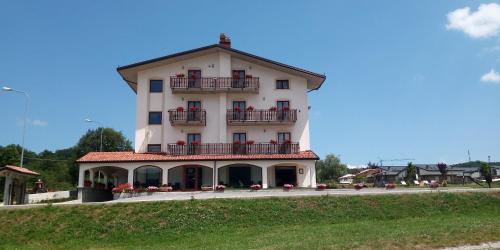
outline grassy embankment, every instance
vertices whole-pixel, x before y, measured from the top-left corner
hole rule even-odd
[[[389,248],[424,248],[477,243],[500,240],[500,193],[467,193],[461,194],[433,193],[435,194],[336,197],[281,198],[249,200],[245,199],[160,202],[106,205],[48,206],[42,208],[18,210],[0,210],[0,248],[68,248],[100,248],[104,249],[117,248],[165,248],[178,249],[201,248],[244,249],[251,248],[282,249],[355,248],[372,249]]]

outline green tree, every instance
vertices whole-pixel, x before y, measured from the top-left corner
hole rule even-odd
[[[324,160],[320,160],[316,162],[316,167],[317,179],[322,182],[327,181],[337,181],[339,177],[340,177],[348,173],[347,165],[342,164],[339,157],[332,154],[328,154]]]
[[[131,151],[132,149],[131,141],[125,138],[125,137],[122,133],[111,128],[104,128],[103,135],[103,152],[127,151]],[[81,137],[74,149],[77,157],[80,157],[90,152],[96,151],[100,151],[100,135],[101,131],[99,127],[98,129],[89,130]]]
[[[415,180],[416,174],[416,167],[411,163],[413,162],[409,162],[406,170],[406,174],[405,181],[406,181],[408,185],[412,185],[414,180]]]
[[[489,188],[491,188],[492,179],[491,168],[488,163],[482,162],[480,163],[480,167],[479,169],[481,174],[485,179],[485,180],[487,183]]]

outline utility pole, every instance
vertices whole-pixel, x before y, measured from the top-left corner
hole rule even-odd
[[[468,156],[468,161],[471,162],[470,150],[469,149],[467,150]]]

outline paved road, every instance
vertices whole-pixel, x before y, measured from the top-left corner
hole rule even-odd
[[[381,188],[367,188],[362,190],[344,189],[334,189],[319,191],[308,189],[299,189],[286,192],[282,190],[278,189],[261,190],[254,192],[247,190],[228,190],[224,192],[181,192],[155,193],[145,196],[128,198],[104,202],[83,203],[83,205],[112,204],[126,202],[165,201],[198,199],[202,200],[207,199],[216,199],[225,198],[223,199],[240,198],[249,199],[254,198],[287,197],[325,196],[345,196],[368,195],[391,195],[408,194],[431,193],[445,192],[450,193],[477,192],[500,192],[500,188],[441,188],[437,189],[419,188],[397,188],[392,190],[388,190]],[[0,206],[0,209],[19,209],[45,206],[48,204],[32,204],[28,205]],[[61,203],[54,203],[53,205],[61,206],[70,205],[82,205],[81,201],[75,200]]]

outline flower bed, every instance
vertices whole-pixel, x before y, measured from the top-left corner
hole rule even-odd
[[[176,111],[181,112],[185,111],[184,110],[184,107],[178,107],[177,106]]]
[[[155,186],[150,186],[146,188],[146,190],[148,193],[157,192],[158,192],[159,188]]]
[[[84,183],[84,187],[91,187],[92,185],[92,181],[88,180],[85,180]]]
[[[128,193],[133,189],[131,185],[128,183],[123,183],[125,184],[120,184],[116,187],[112,189],[112,192],[115,193],[121,193],[123,192]]]
[[[172,192],[173,190],[173,188],[169,186],[163,186],[159,188],[158,191],[159,192]]]
[[[257,184],[254,184],[250,186],[250,188],[252,191],[256,191],[261,189],[262,188],[261,185]]]
[[[224,191],[226,187],[223,185],[217,185],[215,190],[218,192],[224,192]]]
[[[176,142],[177,145],[182,146],[186,144],[185,141],[179,140]]]
[[[294,185],[292,184],[284,184],[283,186],[283,190],[286,191],[291,191],[289,190],[293,189]]]
[[[317,184],[317,188],[316,189],[321,191],[326,189],[328,186],[325,184]]]

